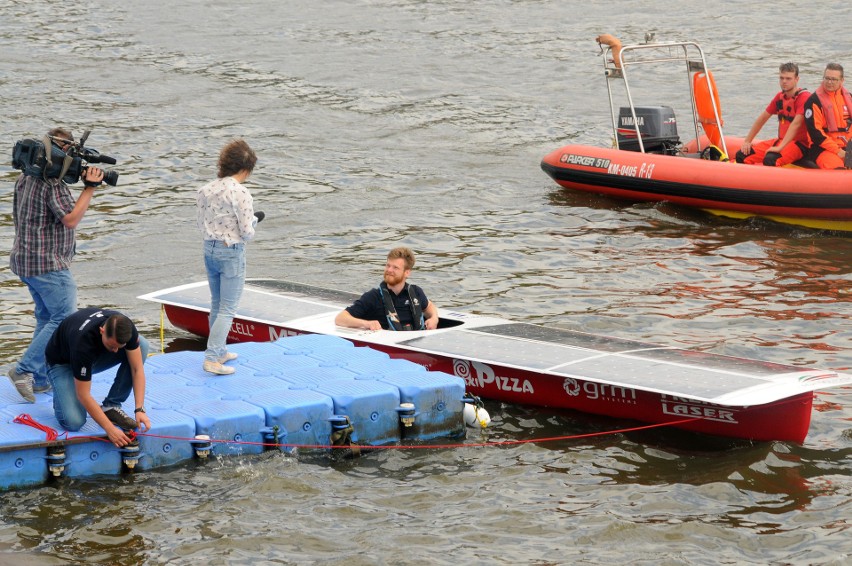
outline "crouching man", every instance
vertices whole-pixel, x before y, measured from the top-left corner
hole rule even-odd
[[[54,411],[60,424],[68,431],[77,431],[84,425],[88,414],[101,426],[115,446],[122,447],[130,443],[131,439],[125,432],[142,426],[142,431],[148,431],[151,425],[144,408],[145,386],[144,363],[147,357],[149,346],[129,318],[117,311],[97,308],[84,308],[65,318],[54,332],[45,350],[48,378],[53,388]],[[91,387],[92,375],[106,370],[119,364],[115,379],[103,403],[99,404],[92,396]],[[132,390],[135,400],[135,418],[131,418],[120,407],[129,396]]]

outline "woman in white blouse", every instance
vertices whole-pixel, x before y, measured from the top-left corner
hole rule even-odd
[[[204,240],[204,257],[211,297],[211,306],[209,320],[210,329],[203,366],[205,372],[222,375],[234,373],[235,368],[223,364],[237,358],[237,354],[227,352],[226,340],[242,294],[246,270],[245,243],[254,237],[256,224],[263,213],[254,214],[252,196],[243,184],[254,169],[257,159],[255,153],[244,140],[233,140],[221,150],[218,163],[218,178],[200,188],[197,193],[197,221]]]

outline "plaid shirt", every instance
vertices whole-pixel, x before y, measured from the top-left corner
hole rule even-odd
[[[15,237],[10,256],[11,271],[20,277],[32,277],[69,268],[75,252],[75,230],[64,226],[60,220],[74,209],[75,201],[67,185],[59,179],[44,180],[37,176],[21,175],[15,185],[13,215],[15,227]]]

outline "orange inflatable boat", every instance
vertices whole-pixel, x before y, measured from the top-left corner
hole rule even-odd
[[[772,167],[738,164],[727,158],[739,149],[743,139],[724,136],[719,95],[700,46],[692,42],[662,43],[651,41],[636,45],[622,45],[610,36],[599,36],[599,44],[619,47],[618,57],[604,62],[613,123],[614,148],[606,148],[577,144],[562,147],[543,157],[540,167],[562,187],[637,201],[665,201],[735,218],[758,216],[782,222],[820,229],[852,231],[852,171],[814,169],[810,163],[800,163],[798,167]],[[674,60],[685,62],[688,71],[690,100],[686,111],[693,113],[691,142],[681,144],[674,110],[667,106],[636,106],[627,83],[633,66],[668,63]],[[616,109],[611,86],[614,81],[624,81],[627,104]]]

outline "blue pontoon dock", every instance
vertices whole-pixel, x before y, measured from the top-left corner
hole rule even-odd
[[[12,384],[5,379],[0,382],[0,489],[40,485],[54,478],[119,474],[130,469],[149,470],[204,457],[255,454],[271,449],[289,450],[295,446],[330,451],[332,445],[384,445],[408,441],[463,436],[464,381],[460,378],[399,359],[370,348],[353,346],[350,341],[333,336],[303,335],[265,343],[248,342],[228,346],[240,358],[228,364],[238,368],[235,374],[217,377],[202,371],[203,352],[184,351],[151,356],[146,363],[146,407],[153,429],[137,436],[138,446],[121,450],[105,440],[105,433],[91,418],[80,431],[64,433],[54,415],[51,393],[37,394],[36,404],[23,403]],[[115,373],[95,374],[92,387],[96,399],[104,398]],[[36,423],[57,430],[59,438],[50,442],[45,431],[15,421],[16,417],[26,414]],[[130,414],[134,411],[132,394],[123,408]]]

